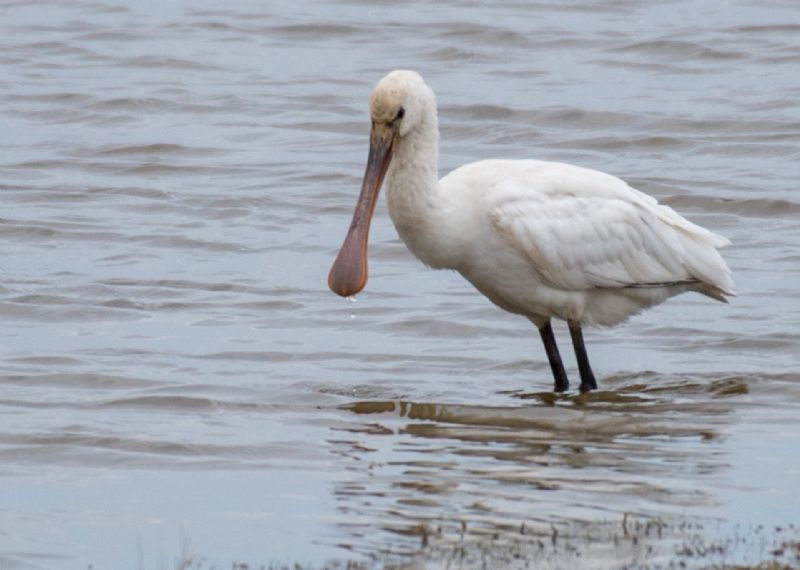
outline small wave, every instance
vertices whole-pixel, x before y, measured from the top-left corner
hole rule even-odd
[[[457,118],[478,119],[487,119],[500,120],[509,119],[519,114],[509,107],[486,104],[471,104],[473,105],[451,106],[443,107],[442,112]]]
[[[531,48],[532,40],[526,35],[511,29],[478,24],[471,22],[463,23],[451,23],[441,26],[438,30],[438,35],[444,38],[456,39],[461,43],[471,44],[476,43],[484,43],[493,46],[498,46],[522,48]]]
[[[269,297],[285,297],[293,299],[308,295],[317,296],[317,291],[307,291],[291,288],[271,288],[232,282],[221,282],[215,281],[207,282],[171,279],[139,279],[115,278],[100,281],[99,283],[104,286],[116,287],[159,288],[183,290],[191,290],[217,292],[229,292],[244,293]]]
[[[114,97],[105,99],[93,99],[91,103],[86,104],[84,108],[90,110],[103,112],[112,111],[141,113],[143,111],[167,111],[193,113],[201,113],[212,112],[218,109],[214,106],[209,104],[202,105],[195,103],[180,102],[169,99],[158,97]]]
[[[138,302],[130,299],[118,298],[98,303],[98,306],[108,308],[147,311],[176,311],[209,308],[212,305],[208,303],[190,302],[160,302],[154,303]]]
[[[710,47],[700,43],[682,40],[674,40],[659,39],[648,41],[632,43],[604,50],[608,53],[626,53],[645,54],[659,57],[664,59],[677,58],[699,60],[730,60],[743,59],[749,57],[748,53],[732,50],[725,50]]]
[[[427,53],[426,58],[434,61],[451,62],[470,62],[487,61],[491,58],[478,52],[452,46],[446,46],[433,49]]]
[[[538,110],[532,118],[537,125],[550,125],[562,127],[567,126],[584,128],[589,127],[618,127],[622,126],[629,127],[642,119],[637,115],[613,111],[601,111],[570,107],[552,107]]]
[[[92,407],[99,408],[136,408],[182,410],[212,410],[218,408],[216,401],[206,398],[171,395],[158,396],[148,395],[109,400],[92,405]]]
[[[702,195],[674,195],[662,199],[661,202],[677,209],[697,210],[720,213],[729,213],[757,217],[772,217],[795,216],[800,215],[800,203],[793,202],[785,199],[762,198],[746,199],[728,199]]]
[[[359,27],[345,24],[329,24],[310,23],[306,24],[297,24],[274,26],[269,27],[269,32],[276,35],[294,39],[301,38],[306,38],[315,40],[346,37],[359,35],[363,35],[367,30],[363,27]]]
[[[147,69],[154,69],[163,68],[179,70],[183,71],[187,70],[204,71],[225,71],[224,69],[206,62],[202,62],[173,57],[157,55],[145,55],[119,60],[114,64],[120,67],[131,67]]]
[[[111,399],[84,405],[86,407],[103,409],[114,408],[149,409],[175,411],[181,412],[186,411],[205,411],[224,410],[242,412],[259,412],[273,409],[272,405],[253,402],[226,400],[204,397],[170,394],[166,395],[145,395]]]
[[[52,103],[72,105],[79,104],[84,104],[92,102],[95,99],[90,95],[84,93],[64,92],[53,92],[55,93],[31,94],[13,96],[9,96],[8,100],[29,103]]]
[[[800,34],[800,24],[785,23],[783,24],[762,24],[758,25],[754,24],[737,26],[729,29],[734,35],[738,35],[742,33],[752,33],[769,35],[777,33],[794,34]]]
[[[38,365],[51,366],[73,366],[81,363],[79,360],[71,357],[61,356],[37,355],[39,356],[28,356],[12,358],[10,360],[17,363]],[[28,376],[16,377],[19,378],[29,378]]]
[[[98,231],[50,227],[22,221],[6,222],[0,224],[0,236],[15,239],[27,239],[48,240],[57,239],[99,242],[116,241],[121,241],[128,238],[119,234],[107,231]]]
[[[188,147],[180,144],[162,143],[150,143],[152,144],[130,145],[119,146],[113,145],[105,146],[85,152],[86,154],[98,156],[108,156],[153,155],[189,155],[193,156],[215,154],[221,153],[221,149],[216,149],[196,147]]]
[[[155,236],[144,236],[136,238],[136,241],[152,246],[174,249],[184,249],[201,250],[215,252],[247,253],[252,250],[243,245],[229,242],[210,241],[195,239],[180,235],[157,235]]]
[[[600,67],[620,68],[625,70],[641,72],[682,75],[701,75],[706,73],[705,69],[692,64],[692,59],[685,59],[658,61],[634,61],[618,60],[606,58],[597,58],[592,60],[592,63]]]
[[[504,328],[492,328],[485,326],[470,325],[438,319],[407,319],[385,325],[386,330],[402,333],[413,333],[425,338],[439,337],[446,338],[486,338],[486,336],[515,338],[519,334],[514,331]]]
[[[117,43],[133,41],[146,41],[146,36],[127,30],[115,29],[112,31],[96,31],[83,34],[76,36],[74,39],[78,41],[83,41],[100,42],[104,43],[109,42]]]
[[[14,303],[29,304],[63,305],[75,303],[74,299],[67,297],[55,295],[35,294],[30,294],[12,298],[9,300]]]
[[[609,151],[617,151],[633,149],[666,150],[677,150],[693,148],[695,143],[687,139],[663,135],[631,135],[622,137],[612,136],[606,136],[566,140],[551,144],[550,147],[572,149],[576,148]]]
[[[72,374],[60,373],[58,374],[26,375],[6,375],[0,376],[0,385],[33,386],[41,386],[61,388],[72,390],[116,389],[123,390],[152,387],[161,384],[154,381],[131,377],[110,375],[95,373],[78,373]],[[27,363],[53,365],[78,364],[77,360],[60,357],[56,360],[52,357],[33,357],[28,359]]]

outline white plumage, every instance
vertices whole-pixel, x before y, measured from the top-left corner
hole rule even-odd
[[[486,294],[500,305],[515,304],[516,311],[538,321],[551,317],[597,325],[614,325],[647,306],[690,288],[717,298],[734,292],[728,269],[715,248],[729,242],[692,223],[617,178],[600,172],[563,164],[525,160],[490,160],[471,164],[455,170],[441,181],[441,195],[470,206],[476,218],[486,217],[483,236],[472,235],[469,239],[491,239],[495,248],[511,248],[510,258],[496,259],[482,250],[457,269],[482,291],[496,287],[497,271],[512,277],[502,291]]]
[[[596,386],[583,345],[580,324],[613,325],[646,308],[684,291],[696,291],[722,301],[735,292],[729,270],[717,250],[729,241],[691,222],[615,177],[601,172],[565,164],[528,160],[487,160],[465,165],[438,180],[438,129],[435,96],[416,72],[394,71],[378,84],[371,98],[372,129],[370,154],[362,192],[348,235],[328,278],[332,290],[343,295],[355,294],[365,285],[367,274],[366,255],[369,223],[379,189],[385,174],[389,212],[401,238],[417,257],[430,266],[457,270],[495,304],[508,311],[528,317],[540,330],[559,391],[566,388],[567,381],[550,326],[551,317],[568,321],[580,367],[583,391]]]

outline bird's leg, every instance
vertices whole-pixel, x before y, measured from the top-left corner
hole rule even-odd
[[[581,378],[580,391],[585,392],[592,390],[597,389],[597,384],[590,365],[583,338],[582,330],[579,322],[569,319],[568,324],[576,356]]]
[[[545,325],[539,328],[540,333],[549,361],[555,382],[554,389],[555,392],[565,392],[569,387],[569,381],[561,359],[551,325],[550,320],[548,320]]]

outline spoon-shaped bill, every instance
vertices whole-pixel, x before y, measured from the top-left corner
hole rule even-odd
[[[369,228],[381,186],[392,157],[395,140],[395,130],[392,125],[374,123],[371,131],[369,155],[360,194],[356,205],[351,223],[341,248],[329,272],[328,281],[329,288],[335,293],[344,297],[355,295],[365,287],[368,276],[367,255]]]

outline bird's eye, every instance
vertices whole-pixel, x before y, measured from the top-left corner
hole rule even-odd
[[[404,117],[405,113],[405,111],[403,107],[400,107],[396,115],[396,119],[401,119]]]

